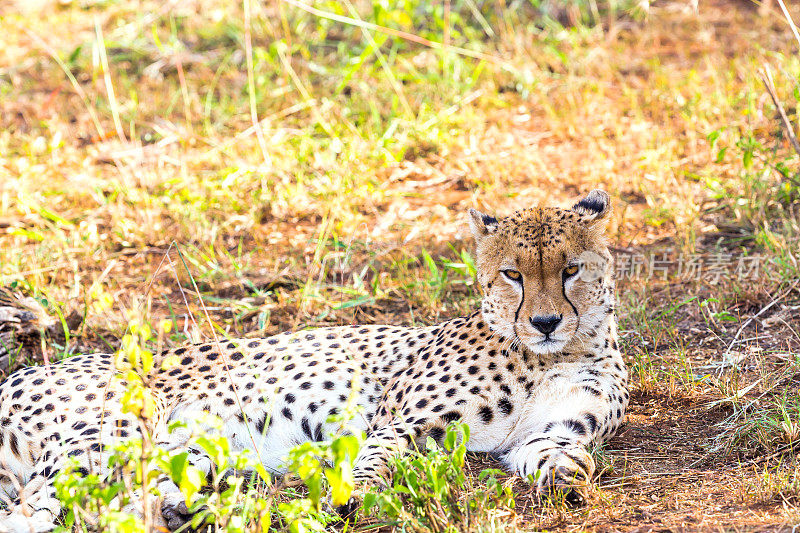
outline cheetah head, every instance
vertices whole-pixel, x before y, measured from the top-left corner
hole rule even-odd
[[[478,280],[483,289],[482,314],[491,329],[506,338],[520,342],[535,354],[547,354],[582,345],[598,335],[598,330],[613,313],[614,297],[611,255],[605,242],[604,231],[610,212],[610,198],[604,191],[594,190],[570,209],[550,208],[531,208],[522,210],[500,220],[475,210],[470,210],[470,226],[477,243],[477,260]]]

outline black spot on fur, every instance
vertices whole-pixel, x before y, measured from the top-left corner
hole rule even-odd
[[[498,407],[503,415],[509,415],[513,410],[513,405],[511,401],[507,398],[502,398],[498,403]]]
[[[441,419],[447,423],[458,420],[462,417],[461,413],[457,411],[451,411],[446,413],[441,416]]]
[[[301,421],[301,428],[303,432],[308,438],[310,440],[315,440],[311,430],[310,425],[308,418],[304,417],[303,417]]]
[[[440,441],[444,438],[445,433],[444,429],[440,427],[434,427],[430,429],[429,433],[430,437],[436,441]]]
[[[597,419],[593,414],[589,413],[588,412],[585,416],[590,430],[592,433],[596,430],[597,426]]]
[[[577,420],[573,420],[571,419],[564,422],[570,429],[579,435],[586,435],[586,428],[584,424]]]

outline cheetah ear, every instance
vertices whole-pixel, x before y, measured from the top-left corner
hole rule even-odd
[[[581,215],[588,222],[606,221],[611,211],[610,198],[606,192],[599,189],[594,189],[587,196],[572,206],[572,211]]]
[[[498,227],[498,220],[494,217],[471,208],[469,211],[469,223],[471,231],[476,241],[479,242],[484,237],[495,232]]]

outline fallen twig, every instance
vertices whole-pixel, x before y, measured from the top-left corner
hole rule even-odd
[[[743,331],[750,323],[776,304],[791,292],[800,282],[800,280],[796,280],[789,288],[771,302],[765,306],[754,315],[746,320],[738,330],[733,339],[723,354],[723,358],[731,351],[732,347],[736,344],[739,337]]]

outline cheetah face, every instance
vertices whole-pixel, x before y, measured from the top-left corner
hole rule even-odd
[[[470,226],[476,240],[478,280],[484,291],[482,310],[484,319],[492,330],[513,342],[520,342],[535,354],[547,354],[582,345],[597,334],[598,329],[613,311],[613,280],[611,276],[611,258],[603,233],[610,211],[609,197],[604,191],[594,190],[570,209],[548,208],[524,209],[500,220],[470,209]]]

